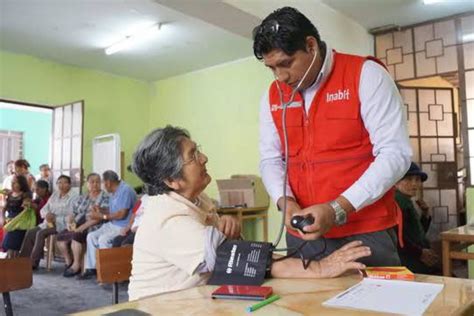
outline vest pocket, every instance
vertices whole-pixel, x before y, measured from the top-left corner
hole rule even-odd
[[[360,117],[359,108],[343,103],[341,104],[333,104],[327,108],[325,113],[324,128],[325,132],[323,141],[328,149],[341,149],[355,147],[361,145],[362,141],[363,127],[363,123]]]
[[[286,114],[286,126],[288,142],[289,152],[289,156],[292,157],[296,156],[302,148],[303,144],[303,117],[302,113],[301,108],[288,108]],[[284,146],[283,129],[281,115],[276,121],[276,126],[280,136],[282,153],[284,150]],[[278,113],[281,114],[281,112]]]
[[[359,106],[355,106],[349,103],[341,102],[335,102],[335,103],[328,105],[325,112],[325,116],[327,119],[348,120],[354,120],[359,119],[360,115]]]

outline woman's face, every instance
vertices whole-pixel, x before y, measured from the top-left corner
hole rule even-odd
[[[46,196],[48,191],[47,189],[42,187],[36,186],[35,189],[35,193],[41,198],[45,197]]]
[[[194,199],[204,190],[211,181],[211,177],[207,172],[206,165],[208,160],[207,156],[199,151],[196,144],[188,138],[184,138],[181,144],[181,153],[183,161],[182,175],[181,179],[171,181],[176,187],[172,188],[178,193],[189,199]]]
[[[15,166],[15,173],[18,175],[27,175],[28,173],[28,169],[23,166]]]
[[[17,178],[15,176],[12,181],[12,191],[16,193],[17,193],[21,192],[21,188]]]
[[[421,177],[416,175],[410,175],[412,176],[407,176],[405,177],[396,184],[396,188],[402,193],[408,196],[412,197],[416,196],[418,189],[420,189],[422,184]]]
[[[68,193],[71,187],[70,183],[64,178],[62,178],[58,180],[57,183],[58,188],[61,194],[65,194]]]
[[[101,190],[101,180],[99,176],[91,176],[87,182],[87,187],[89,192],[97,193],[98,192]]]

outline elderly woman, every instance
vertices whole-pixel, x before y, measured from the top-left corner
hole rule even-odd
[[[39,262],[43,255],[43,251],[45,239],[49,236],[65,230],[67,226],[67,222],[66,218],[72,213],[72,206],[77,198],[77,194],[71,191],[71,180],[69,176],[61,175],[56,182],[58,190],[53,193],[44,207],[40,211],[41,218],[44,219],[43,223],[32,229],[27,231],[20,252],[20,256],[25,257],[31,257],[33,269],[37,269]]]
[[[81,267],[83,260],[83,247],[86,242],[86,238],[89,231],[93,231],[99,228],[101,221],[92,219],[88,216],[94,206],[101,208],[108,208],[109,200],[108,194],[101,190],[101,179],[99,174],[92,173],[87,176],[87,185],[88,193],[80,196],[72,206],[73,214],[69,215],[67,229],[57,234],[57,245],[65,259],[65,263],[68,267],[63,274],[64,277],[71,277],[77,275],[81,272]]]
[[[198,150],[187,131],[174,127],[169,126],[152,132],[140,144],[133,157],[133,171],[143,180],[149,195],[141,225],[136,234],[133,253],[132,272],[129,287],[129,299],[133,300],[155,294],[185,289],[203,284],[207,281],[209,274],[214,268],[217,247],[227,238],[237,236],[239,232],[233,219],[219,218],[213,208],[211,201],[202,193],[211,180],[206,169],[207,157]],[[307,270],[303,269],[301,260],[292,258],[275,262],[271,266],[272,277],[293,278],[324,278],[337,276],[350,269],[362,269],[365,265],[353,261],[370,254],[370,250],[357,241],[347,244],[319,262],[313,261]]]
[[[24,176],[17,175],[13,177],[12,184],[12,190],[8,193],[5,205],[0,215],[0,222],[8,222],[21,213],[24,207],[24,203],[28,201],[31,202],[32,194],[29,188],[27,180]],[[21,246],[26,230],[14,230],[7,233],[3,242],[3,248],[7,251],[7,255],[9,258],[16,257]]]

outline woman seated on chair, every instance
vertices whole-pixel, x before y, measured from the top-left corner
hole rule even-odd
[[[69,215],[67,229],[57,234],[57,245],[65,259],[65,263],[68,268],[63,273],[63,277],[71,277],[77,275],[81,272],[81,268],[83,260],[83,252],[84,246],[88,232],[96,230],[101,226],[101,221],[90,219],[88,216],[93,206],[96,205],[100,208],[108,208],[109,199],[108,194],[101,190],[101,179],[99,174],[92,173],[87,176],[87,185],[88,193],[80,196],[72,206],[73,214]]]
[[[141,224],[136,234],[133,250],[132,273],[129,286],[129,299],[133,300],[155,294],[185,289],[206,283],[209,273],[213,271],[216,258],[216,249],[227,238],[235,238],[240,236],[240,228],[236,219],[229,216],[218,217],[212,202],[203,192],[211,180],[206,168],[207,158],[190,138],[189,133],[182,129],[168,126],[150,133],[138,147],[133,157],[133,170],[143,181],[149,195]],[[363,269],[364,265],[353,260],[370,255],[370,250],[356,241],[346,245],[320,261],[313,261],[307,270],[303,269],[301,260],[293,258],[275,262],[271,267],[272,277],[291,278],[322,278],[335,277],[351,269]]]
[[[32,208],[35,210],[37,219],[37,224],[40,224],[43,220],[41,217],[41,209],[46,205],[49,198],[51,196],[48,182],[47,182],[43,180],[38,180],[35,184],[35,194],[36,196],[33,200],[31,204]]]
[[[12,184],[12,190],[7,194],[6,203],[0,215],[0,224],[8,222],[21,213],[26,203],[31,202],[32,194],[29,188],[27,178],[21,175],[17,175],[13,177]],[[16,257],[21,247],[26,230],[14,230],[7,233],[6,234],[3,241],[3,249],[7,251],[7,257],[10,258]]]
[[[66,229],[68,215],[72,214],[72,206],[77,198],[77,194],[71,191],[71,180],[69,176],[61,175],[57,181],[58,190],[53,193],[44,207],[40,211],[41,218],[44,219],[43,223],[32,229],[27,231],[20,252],[20,256],[25,257],[31,257],[32,265],[35,270],[38,266],[39,262],[43,255],[43,251],[45,240],[48,236],[58,233]]]

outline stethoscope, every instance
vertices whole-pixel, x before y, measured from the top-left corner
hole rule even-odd
[[[288,139],[286,121],[286,112],[287,108],[293,101],[303,82],[306,78],[314,64],[315,61],[318,54],[315,52],[312,60],[306,71],[303,76],[299,81],[297,86],[293,90],[291,95],[289,101],[284,103],[282,90],[279,84],[278,78],[279,77],[275,76],[275,80],[277,87],[282,108],[282,121],[285,155],[284,162],[284,170],[283,193],[283,197],[285,197],[283,201],[282,214],[282,220],[279,233],[277,238],[273,244],[273,248],[277,246],[281,240],[283,233],[285,224],[287,203],[286,199],[288,175],[288,164],[289,160],[288,145]],[[285,251],[289,249],[287,248],[283,249],[274,249],[274,251]]]

